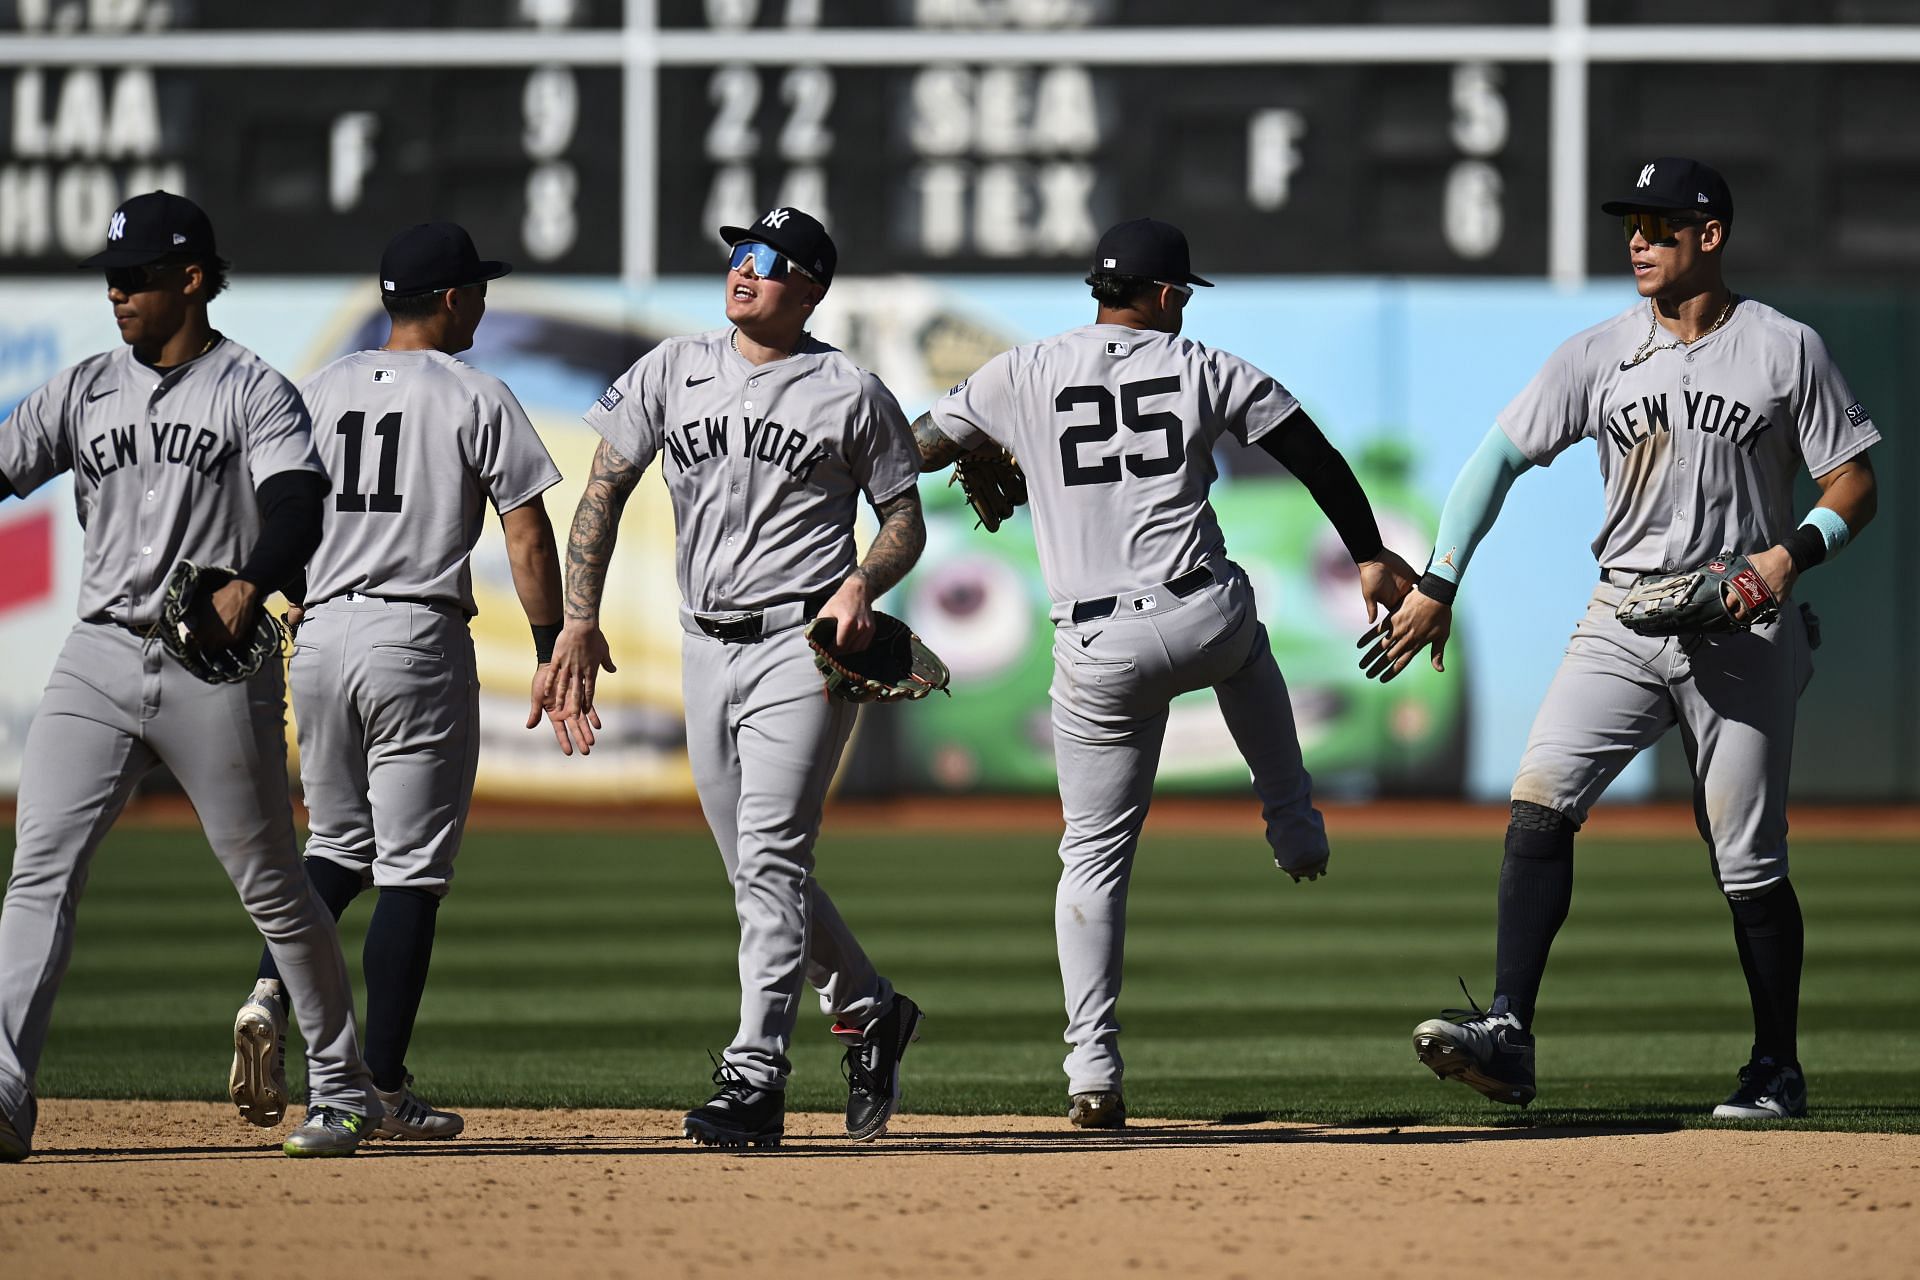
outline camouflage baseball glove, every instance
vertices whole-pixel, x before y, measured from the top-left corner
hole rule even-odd
[[[200,566],[184,560],[175,565],[167,583],[158,635],[163,646],[189,673],[210,684],[241,682],[259,671],[269,658],[278,658],[284,650],[285,633],[280,622],[262,607],[250,631],[231,646],[203,646],[195,630],[211,608],[211,596],[236,576],[230,569]]]
[[[960,456],[954,464],[954,477],[961,485],[982,526],[991,533],[1013,514],[1014,509],[1028,502],[1027,482],[1015,458],[997,444],[989,443]]]
[[[824,677],[827,695],[856,703],[922,699],[936,689],[950,693],[948,668],[901,620],[874,610],[875,637],[866,649],[850,653],[837,653],[832,649],[837,625],[832,617],[815,618],[808,626],[804,635],[814,651],[814,661]]]
[[[1699,566],[1676,574],[1643,574],[1632,586],[1615,612],[1618,620],[1629,629],[1644,636],[1690,635],[1744,631],[1778,617],[1780,602],[1747,557],[1724,552]],[[1734,615],[1734,600],[1746,605],[1745,617]]]

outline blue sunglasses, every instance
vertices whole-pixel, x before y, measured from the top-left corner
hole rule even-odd
[[[738,270],[751,260],[754,272],[758,278],[771,281],[784,280],[789,269],[810,280],[816,278],[775,248],[761,242],[743,241],[733,246],[730,262],[730,270]]]

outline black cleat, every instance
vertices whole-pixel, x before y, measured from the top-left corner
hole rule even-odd
[[[770,1148],[779,1146],[784,1134],[784,1091],[756,1089],[746,1082],[730,1064],[718,1061],[712,1079],[719,1089],[706,1104],[686,1114],[683,1123],[683,1134],[701,1145],[731,1148],[763,1147]]]
[[[1518,1019],[1496,1001],[1495,1010],[1449,1010],[1416,1026],[1412,1037],[1418,1058],[1441,1079],[1455,1078],[1494,1101],[1524,1107],[1535,1098],[1535,1038],[1523,1029]]]
[[[1786,1119],[1803,1118],[1807,1113],[1807,1085],[1797,1064],[1780,1064],[1770,1057],[1752,1059],[1739,1071],[1739,1087],[1712,1112],[1713,1117],[1723,1119]]]
[[[897,992],[891,1010],[861,1031],[836,1024],[834,1034],[849,1044],[841,1066],[849,1091],[846,1119],[846,1133],[855,1142],[867,1142],[884,1135],[901,1097],[900,1065],[909,1044],[916,1040],[923,1015],[916,1003]]]

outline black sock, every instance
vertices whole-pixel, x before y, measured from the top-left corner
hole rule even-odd
[[[362,890],[363,881],[360,873],[323,858],[307,858],[304,863],[308,878],[337,922],[346,908]],[[269,950],[264,946],[256,978],[279,980],[280,974]],[[291,999],[282,991],[283,1012],[287,1011]]]
[[[1736,944],[1749,991],[1755,1027],[1753,1058],[1770,1057],[1779,1064],[1797,1066],[1797,1011],[1804,950],[1804,927],[1801,909],[1791,883],[1784,879],[1758,896],[1728,900],[1734,919]]]
[[[1513,1014],[1530,1031],[1540,985],[1552,941],[1568,914],[1572,893],[1574,824],[1556,811],[1517,800],[1513,803],[1499,885],[1495,1008]]]
[[[406,1080],[405,1059],[428,974],[440,897],[426,890],[406,888],[381,888],[362,953],[367,992],[365,1059],[376,1087],[388,1092],[399,1090]]]

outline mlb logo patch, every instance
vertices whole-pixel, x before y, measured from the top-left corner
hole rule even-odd
[[[396,382],[397,377],[396,371],[391,369],[376,369],[373,373],[373,380],[376,384]]]
[[[1152,610],[1157,607],[1157,597],[1152,594],[1145,594],[1131,599],[1131,606],[1135,612],[1144,612]]]
[[[616,388],[610,386],[597,402],[603,410],[611,411],[624,399],[623,394]]]
[[[1105,354],[1111,357],[1125,357],[1131,353],[1131,343],[1126,341],[1107,341],[1105,345]]]
[[[1858,426],[1869,420],[1870,415],[1859,401],[1847,406],[1845,412],[1851,424]]]

